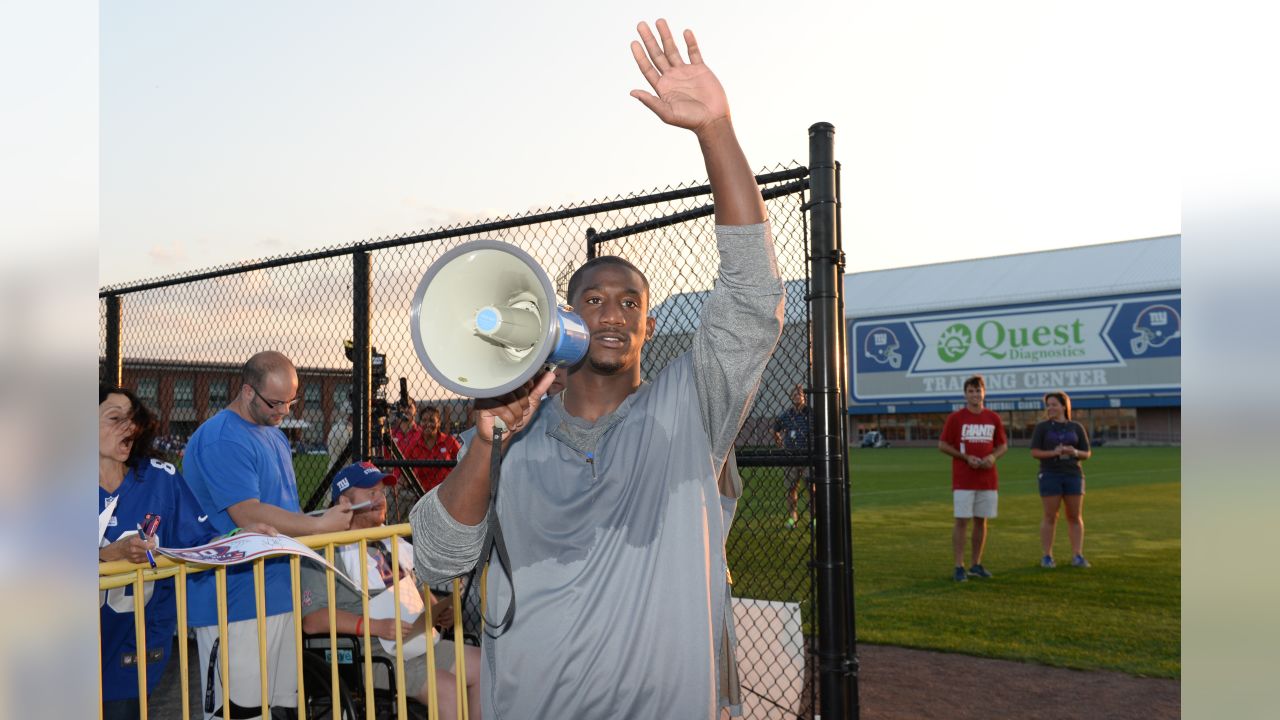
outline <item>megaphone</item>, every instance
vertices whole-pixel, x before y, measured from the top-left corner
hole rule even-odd
[[[490,398],[510,392],[524,384],[546,366],[573,365],[585,356],[590,339],[582,317],[559,306],[550,279],[532,257],[513,245],[492,240],[476,240],[448,250],[428,269],[415,292],[411,306],[411,335],[417,356],[431,377],[443,387],[468,398]]]

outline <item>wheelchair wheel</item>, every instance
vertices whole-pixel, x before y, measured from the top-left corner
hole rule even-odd
[[[355,720],[358,716],[348,687],[340,676],[338,680],[339,714],[333,713],[330,667],[321,656],[306,651],[303,655],[303,676],[305,687],[305,720],[312,720]]]

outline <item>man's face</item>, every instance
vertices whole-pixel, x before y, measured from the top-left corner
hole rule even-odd
[[[247,386],[252,396],[247,406],[249,415],[255,424],[267,426],[279,426],[283,420],[291,414],[293,405],[297,402],[298,382],[296,371],[291,370],[267,374],[260,387]]]
[[[385,491],[386,486],[380,483],[370,488],[351,488],[343,493],[352,505],[367,501],[373,502],[371,506],[363,510],[356,511],[352,514],[351,529],[365,529],[380,526],[385,522],[387,510],[387,503]]]
[[[806,399],[803,387],[798,386],[793,389],[791,397],[793,404],[796,409],[803,409],[805,406],[805,401]]]
[[[606,264],[595,267],[585,274],[574,308],[586,323],[590,337],[587,363],[595,372],[605,375],[614,375],[639,367],[643,345],[652,334],[655,322],[647,313],[648,296],[641,277],[626,267]]]
[[[979,385],[971,385],[966,387],[964,391],[967,406],[972,410],[977,410],[983,407],[985,395],[985,388]]]
[[[438,413],[431,411],[425,411],[420,417],[420,424],[426,434],[431,435],[435,435],[439,433],[441,426],[441,419]]]

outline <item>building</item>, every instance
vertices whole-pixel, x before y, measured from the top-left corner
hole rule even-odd
[[[1013,441],[1026,440],[1042,415],[1041,397],[1049,390],[1066,390],[1073,402],[1073,418],[1083,423],[1095,440],[1113,443],[1180,444],[1181,372],[1180,235],[853,274],[845,276],[849,369],[849,411],[859,434],[876,428],[895,443],[935,443],[947,414],[963,405],[962,380],[975,373],[986,378],[988,406],[1002,414]]]
[[[160,425],[157,435],[184,441],[193,433],[198,425],[226,406],[234,393],[239,391],[242,363],[206,363],[126,358],[122,362],[122,385],[134,391],[145,404],[156,412]],[[310,447],[323,448],[328,431],[334,422],[342,422],[350,406],[351,369],[299,367],[299,402],[280,426],[293,442]]]
[[[988,406],[1002,414],[1012,440],[1025,442],[1042,416],[1042,396],[1049,390],[1065,390],[1072,399],[1074,415],[1098,441],[1122,444],[1181,444],[1180,235],[851,274],[844,278],[851,444],[870,430],[880,430],[893,444],[935,445],[947,414],[963,406],[963,380],[978,373],[986,379]],[[770,420],[789,405],[789,387],[807,381],[809,355],[804,280],[787,281],[786,323],[777,349],[765,373],[752,417],[745,423],[746,444],[770,445]],[[648,375],[689,347],[707,291],[675,294],[654,306],[658,334],[646,348],[643,367]]]

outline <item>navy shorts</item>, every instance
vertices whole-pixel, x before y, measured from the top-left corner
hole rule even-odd
[[[1045,472],[1041,471],[1038,476],[1040,497],[1071,496],[1076,496],[1085,494],[1085,485],[1083,476],[1061,473]]]

